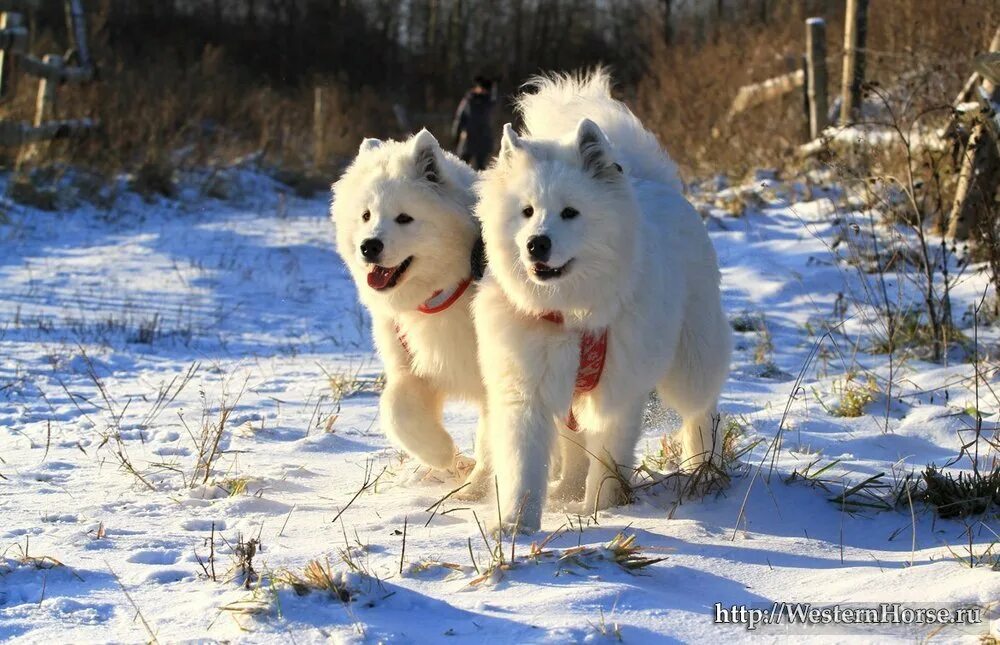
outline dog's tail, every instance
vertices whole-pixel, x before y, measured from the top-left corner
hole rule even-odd
[[[589,71],[539,76],[527,81],[525,89],[534,89],[534,93],[522,93],[516,100],[516,108],[523,118],[528,134],[542,138],[560,138],[574,131],[582,119],[589,118],[600,126],[616,151],[616,159],[626,167],[630,175],[638,178],[662,182],[680,188],[680,182],[676,168],[653,134],[646,130],[626,105],[611,97],[611,77],[606,69],[599,67]]]

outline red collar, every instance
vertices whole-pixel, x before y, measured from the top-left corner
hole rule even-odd
[[[431,297],[418,307],[418,311],[425,314],[433,314],[441,312],[452,306],[464,293],[468,288],[472,282],[471,278],[467,278],[460,283],[451,294],[443,299],[441,297],[444,292],[443,290],[436,291]]]
[[[468,288],[472,282],[472,278],[467,278],[459,284],[451,294],[442,299],[443,290],[436,291],[431,297],[418,307],[418,311],[425,314],[433,314],[441,312],[452,306],[463,294]],[[408,356],[412,357],[412,352],[406,340],[406,335],[401,331],[398,321],[395,325],[397,336]]]

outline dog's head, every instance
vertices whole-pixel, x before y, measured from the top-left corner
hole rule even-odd
[[[470,256],[478,236],[478,227],[471,215],[473,196],[471,186],[476,174],[459,160],[443,151],[431,133],[424,130],[404,142],[364,139],[354,162],[334,185],[331,212],[336,228],[338,250],[356,281],[361,299],[370,307],[383,309],[391,313],[415,308],[438,290],[453,286],[470,275]]]
[[[505,127],[499,157],[480,184],[477,214],[483,223],[483,233],[491,270],[515,305],[530,312],[559,311],[586,317],[608,307],[614,292],[631,279],[638,216],[629,181],[614,158],[610,144],[596,123],[584,118],[574,133],[562,140],[543,140],[519,136],[509,124]]]

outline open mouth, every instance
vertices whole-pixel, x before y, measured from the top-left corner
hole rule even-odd
[[[413,256],[410,256],[397,266],[393,267],[374,266],[368,274],[367,279],[368,285],[372,288],[378,291],[389,289],[397,285],[400,279],[407,269],[413,260]]]
[[[542,281],[546,281],[559,278],[567,273],[573,260],[571,260],[559,267],[553,267],[543,263],[536,263],[533,267],[533,272],[536,278]]]

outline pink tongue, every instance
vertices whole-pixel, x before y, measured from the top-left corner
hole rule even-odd
[[[367,275],[367,281],[369,286],[377,290],[383,289],[387,286],[393,275],[395,268],[389,268],[377,266]]]

